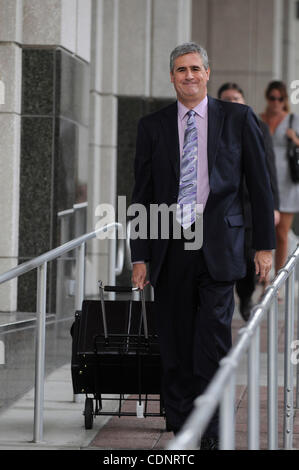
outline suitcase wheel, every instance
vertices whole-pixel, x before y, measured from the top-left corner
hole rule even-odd
[[[87,397],[85,401],[84,416],[85,425],[85,429],[92,429],[93,425],[94,414],[93,413],[93,399]]]

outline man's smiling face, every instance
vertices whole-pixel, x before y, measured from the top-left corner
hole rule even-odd
[[[210,69],[205,70],[201,56],[197,53],[189,53],[175,58],[173,71],[170,73],[171,81],[173,84],[176,91],[178,100],[185,104],[192,102],[199,102],[207,95],[207,83],[209,79]]]

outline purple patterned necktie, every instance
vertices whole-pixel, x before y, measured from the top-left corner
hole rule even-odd
[[[194,223],[196,211],[197,187],[197,167],[198,145],[198,139],[195,118],[195,110],[191,110],[187,113],[188,117],[187,124],[184,135],[183,153],[181,161],[180,174],[179,192],[177,204],[176,220],[186,229]]]

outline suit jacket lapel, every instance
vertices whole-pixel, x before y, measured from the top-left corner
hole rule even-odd
[[[210,177],[213,166],[215,162],[217,150],[222,129],[223,125],[224,118],[224,114],[223,109],[220,102],[208,96],[208,165],[209,175]]]
[[[179,141],[178,133],[177,108],[177,102],[176,102],[164,109],[161,119],[163,127],[165,131],[167,145],[169,150],[168,152],[168,156],[171,162],[177,181],[179,181],[180,167]]]

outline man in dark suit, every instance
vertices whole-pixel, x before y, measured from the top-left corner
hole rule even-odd
[[[244,182],[243,193],[243,205],[245,224],[245,252],[247,268],[246,276],[236,281],[236,291],[240,300],[239,310],[242,317],[246,322],[249,319],[252,306],[252,296],[254,292],[256,280],[254,258],[255,252],[252,248],[252,227],[251,206],[248,192],[245,180]],[[275,226],[279,223],[280,216],[279,209],[279,194],[277,180],[275,161],[275,157],[273,148],[272,139],[268,126],[261,119],[257,119],[263,135],[265,148],[265,153],[267,168],[269,172],[270,181],[274,204],[274,216]],[[220,87],[217,93],[217,97],[222,100],[243,104],[245,104],[245,99],[243,90],[235,83],[227,82]],[[264,287],[267,287],[265,282]]]
[[[233,288],[235,281],[245,275],[246,267],[244,252],[244,221],[242,207],[242,181],[245,176],[252,205],[253,231],[253,246],[256,250],[255,260],[256,272],[264,280],[272,266],[272,250],[275,246],[273,215],[273,203],[265,160],[263,141],[256,117],[249,107],[217,100],[207,96],[207,88],[210,72],[206,50],[194,43],[187,43],[175,48],[170,55],[170,76],[177,95],[177,102],[140,120],[137,135],[133,202],[141,204],[149,210],[151,204],[178,205],[172,228],[178,223],[182,226],[180,239],[170,235],[168,239],[160,235],[155,239],[141,237],[131,241],[131,248],[133,267],[132,282],[141,289],[147,284],[146,262],[149,262],[150,280],[155,289],[155,301],[163,374],[163,396],[168,424],[175,432],[179,431],[192,409],[194,399],[203,392],[215,373],[220,361],[227,353],[231,346],[231,321],[234,308]],[[185,250],[185,243],[200,216],[196,213],[197,203],[203,206],[203,246],[195,250]],[[218,413],[216,413],[201,439],[201,448],[215,449],[218,445]],[[185,206],[191,208],[187,224],[179,211]]]

